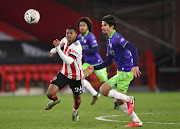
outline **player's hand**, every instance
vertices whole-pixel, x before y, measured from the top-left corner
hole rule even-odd
[[[138,66],[134,66],[133,68],[132,66],[131,72],[133,72],[133,76],[136,77],[140,77],[141,73]]]
[[[83,71],[85,75],[86,75],[93,72],[94,71],[94,67],[93,66],[89,66]]]
[[[49,53],[49,56],[51,57],[56,53]]]
[[[56,47],[60,45],[60,41],[57,39],[53,41],[53,45]]]

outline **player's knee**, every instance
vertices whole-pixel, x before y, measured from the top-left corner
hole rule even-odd
[[[108,96],[109,91],[103,87],[100,87],[100,91],[104,96]]]
[[[47,94],[46,94],[48,98],[52,98],[54,96],[51,92],[47,92]]]
[[[108,96],[110,90],[111,90],[110,86],[106,83],[105,83],[100,87],[100,91],[104,96]]]

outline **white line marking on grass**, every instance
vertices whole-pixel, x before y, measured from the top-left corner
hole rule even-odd
[[[123,121],[115,120],[107,119],[107,117],[114,117],[121,116],[125,116],[125,114],[121,115],[111,115],[105,116],[95,117],[96,120],[106,121],[115,122],[131,122],[129,121]],[[156,122],[144,122],[143,120],[143,123],[156,124],[168,124],[172,125],[173,124],[180,125],[180,123],[170,123]],[[137,115],[141,115],[154,114],[165,114],[163,113],[137,113]]]

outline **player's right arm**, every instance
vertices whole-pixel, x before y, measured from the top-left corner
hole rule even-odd
[[[52,48],[49,53],[50,57],[51,57],[57,52],[56,48]],[[63,45],[63,41],[64,39],[65,38],[61,39],[59,46],[60,44],[60,49]],[[58,41],[59,41],[59,40],[58,39]]]

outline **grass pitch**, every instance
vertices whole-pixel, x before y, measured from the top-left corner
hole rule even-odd
[[[92,106],[90,104],[92,100],[92,96],[89,94],[82,94],[82,101],[81,105],[79,109],[80,120],[76,122],[71,120],[72,118],[72,110],[74,102],[73,101],[72,95],[62,95],[58,94],[58,96],[61,100],[61,103],[57,105],[48,111],[44,110],[44,107],[49,101],[45,95],[33,96],[0,96],[0,129],[117,129],[124,129],[124,125],[126,125],[132,121],[121,109],[115,110],[113,109],[114,105],[114,101],[113,99],[102,96],[100,100],[96,104]],[[144,122],[142,128],[147,129],[180,129],[180,92],[169,92],[164,93],[130,93],[127,95],[132,95],[136,97],[135,106],[135,111],[138,115],[140,119]],[[109,121],[104,121],[95,119],[96,117],[100,117],[105,115],[104,119]],[[115,115],[117,116],[110,116]]]

